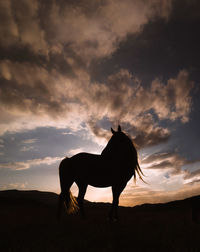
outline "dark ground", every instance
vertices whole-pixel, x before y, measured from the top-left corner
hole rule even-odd
[[[119,212],[121,218],[118,223],[111,223],[105,220],[109,210],[110,204],[86,202],[86,212],[88,216],[86,220],[82,220],[78,213],[68,216],[64,212],[60,224],[56,219],[57,195],[53,193],[33,191],[20,191],[13,190],[9,191],[0,191],[0,251],[89,251],[97,252],[102,251],[182,251],[200,251],[200,216],[196,214],[196,220],[192,221],[192,210],[197,209],[199,215],[200,196],[193,197],[185,200],[172,202],[165,204],[147,204],[131,208],[125,207],[120,207]]]

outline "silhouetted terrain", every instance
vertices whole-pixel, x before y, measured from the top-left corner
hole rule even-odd
[[[102,251],[200,251],[200,229],[199,216],[197,215],[195,221],[192,221],[192,206],[199,210],[200,196],[193,197],[185,200],[170,202],[166,204],[149,204],[133,207],[119,207],[120,221],[117,223],[111,223],[106,221],[106,219],[110,205],[105,203],[92,203],[86,201],[85,208],[87,216],[87,220],[82,220],[78,213],[68,216],[64,212],[59,224],[56,219],[56,213],[58,196],[54,193],[33,191],[22,191],[13,190],[9,191],[0,191],[0,251]]]

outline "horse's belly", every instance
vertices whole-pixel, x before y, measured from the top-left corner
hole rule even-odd
[[[116,177],[116,175],[104,170],[105,169],[98,170],[100,169],[89,169],[89,167],[88,166],[86,170],[85,168],[83,173],[76,173],[75,176],[75,182],[85,183],[92,186],[97,187],[108,187],[112,185],[115,177]]]
[[[108,180],[102,179],[103,180],[99,179],[98,180],[96,179],[92,179],[94,180],[89,181],[91,180],[88,180],[88,185],[90,185],[94,187],[100,187],[100,188],[112,186],[113,182],[112,180]]]
[[[88,185],[90,185],[96,187],[100,187],[100,188],[112,186],[114,184],[118,183],[123,180],[124,180],[125,177],[120,175],[121,174],[117,174],[117,172],[112,172],[112,170],[108,170],[103,172],[95,171],[97,172],[93,171],[91,172],[85,176],[84,181],[86,181]]]
[[[87,181],[88,185],[90,185],[96,187],[108,187],[112,185],[113,183],[113,176],[110,175],[105,173],[95,172],[91,172],[93,173],[87,174],[89,175],[85,177],[85,181]]]

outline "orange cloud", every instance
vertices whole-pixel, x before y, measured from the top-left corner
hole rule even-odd
[[[0,165],[0,169],[5,169],[18,170],[22,170],[29,169],[31,166],[36,165],[44,164],[49,165],[56,162],[61,160],[64,157],[46,157],[42,159],[35,159],[29,160],[22,162],[17,162],[1,163]]]

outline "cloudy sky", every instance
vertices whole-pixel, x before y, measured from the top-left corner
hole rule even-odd
[[[53,191],[59,193],[58,164],[65,156],[69,157],[82,151],[100,154],[111,136],[110,127],[116,128],[119,123],[122,128],[134,141],[138,149],[140,164],[146,176],[147,185],[138,180],[136,184],[130,181],[120,200],[121,205],[133,205],[150,202],[164,202],[200,194],[200,116],[200,71],[200,36],[199,32],[200,22],[200,2],[196,0],[76,0],[51,0],[47,1],[37,0],[0,0],[0,153],[0,190],[13,189]],[[92,201],[111,201],[111,188],[100,189],[89,187],[85,198]],[[73,184],[72,192],[77,193],[77,187]]]

